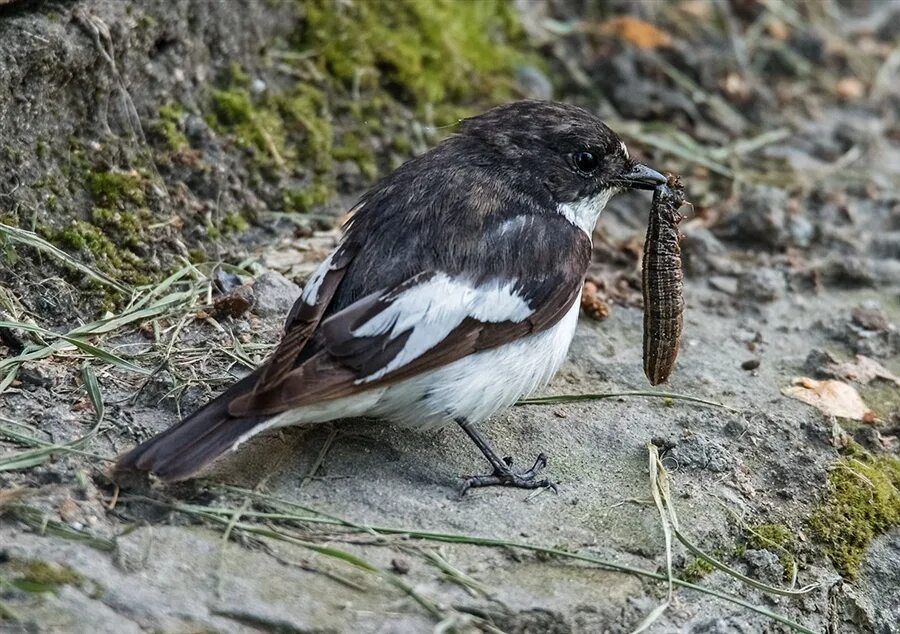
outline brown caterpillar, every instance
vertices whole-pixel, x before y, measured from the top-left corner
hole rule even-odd
[[[678,211],[684,201],[683,187],[679,178],[667,173],[668,182],[654,190],[643,255],[642,278],[644,309],[643,354],[644,371],[651,384],[656,385],[666,381],[672,370],[678,353],[683,323],[684,301],[682,295],[682,277],[679,224],[683,217]]]

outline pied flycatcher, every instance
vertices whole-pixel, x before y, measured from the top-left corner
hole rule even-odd
[[[666,182],[661,174],[631,160],[624,142],[598,118],[579,107],[551,102],[521,101],[497,107],[460,123],[458,132],[381,180],[359,200],[336,248],[314,272],[287,318],[282,342],[262,366],[172,428],[139,445],[119,459],[115,471],[149,471],[166,480],[183,479],[260,432],[285,426],[364,416],[425,430],[456,422],[488,459],[492,473],[466,479],[462,489],[491,485],[533,488],[553,485],[537,475],[547,462],[542,453],[529,471],[517,472],[494,452],[473,426],[547,384],[562,364],[574,334],[584,278],[591,259],[591,237],[597,218],[612,195],[624,188],[652,189]]]

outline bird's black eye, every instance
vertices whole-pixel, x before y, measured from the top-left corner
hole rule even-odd
[[[599,160],[593,152],[587,151],[579,151],[574,154],[572,158],[574,164],[577,169],[583,173],[592,173],[599,165]]]

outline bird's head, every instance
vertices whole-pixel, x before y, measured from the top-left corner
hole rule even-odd
[[[631,159],[626,144],[596,116],[579,107],[560,103],[537,101],[519,101],[494,108],[480,115],[463,121],[460,130],[460,135],[474,137],[484,142],[507,167],[522,174],[534,175],[549,192],[560,211],[578,217],[572,220],[590,233],[599,214],[611,196],[623,189],[653,189],[667,181],[662,174]]]

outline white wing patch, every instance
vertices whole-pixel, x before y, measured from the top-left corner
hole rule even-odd
[[[593,197],[574,203],[563,203],[558,205],[558,212],[574,225],[584,231],[590,239],[600,214],[610,199],[616,192],[616,188],[609,188],[602,191]]]
[[[332,270],[332,264],[333,258],[340,246],[332,251],[329,255],[315,270],[305,285],[301,296],[303,301],[309,305],[315,305],[318,301],[319,290],[328,272]]]
[[[403,348],[388,364],[376,372],[356,381],[357,384],[376,380],[392,371],[409,363],[440,343],[468,317],[487,323],[507,321],[520,322],[534,313],[526,301],[514,291],[516,280],[510,280],[503,283],[496,281],[476,286],[465,280],[440,273],[423,283],[404,291],[383,311],[350,333],[356,337],[367,337],[387,334],[393,339],[406,332],[411,331]]]

